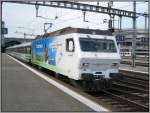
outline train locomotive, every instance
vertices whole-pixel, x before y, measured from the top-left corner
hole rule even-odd
[[[72,83],[82,87],[83,90],[88,91],[99,91],[103,90],[110,89],[112,85],[112,77],[114,76],[118,76],[119,70],[118,72],[119,65],[121,58],[119,53],[119,49],[117,45],[115,37],[114,37],[110,31],[104,30],[90,29],[76,28],[68,27],[63,29],[42,35],[37,36],[31,43],[26,43],[9,47],[6,50],[7,53],[22,60],[47,69],[52,71],[59,75],[63,76],[67,78],[71,81],[73,81]]]

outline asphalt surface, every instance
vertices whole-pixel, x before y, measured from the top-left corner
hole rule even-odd
[[[19,112],[25,111],[36,112],[41,111],[45,112],[46,111],[64,111],[73,111],[92,111],[92,109],[81,103],[67,94],[59,90],[59,89],[45,81],[45,80],[36,75],[7,56],[5,55],[7,54],[2,54],[2,74],[1,78],[2,86],[2,96],[1,94],[2,101],[1,110],[2,112],[7,111],[16,112],[21,111]]]

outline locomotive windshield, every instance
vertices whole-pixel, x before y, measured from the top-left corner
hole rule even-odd
[[[80,38],[79,40],[80,42],[81,50],[87,52],[117,52],[115,44],[113,40],[107,39],[101,39],[87,38]]]

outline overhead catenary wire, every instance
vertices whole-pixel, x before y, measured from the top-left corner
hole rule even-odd
[[[54,15],[57,15],[58,17],[57,19],[53,18],[48,18],[43,16],[39,16],[39,18],[47,20],[51,20],[53,24],[54,23],[56,25],[58,25],[69,21],[73,21],[78,19],[79,18],[79,19],[82,17],[77,17],[68,19],[59,19],[66,16],[67,14],[67,16],[72,13],[74,12],[72,10],[64,13],[61,15],[59,15],[59,17],[57,12],[57,8],[56,10],[56,14]],[[90,21],[88,22],[92,24],[99,26],[97,25],[104,24],[102,23],[97,23]],[[126,5],[120,8],[131,6],[133,4],[128,4],[130,5]],[[142,3],[137,3],[140,4],[144,4]],[[94,12],[93,14],[95,14]],[[61,10],[62,12],[62,9]],[[44,12],[44,14],[45,14],[45,13]],[[97,15],[97,14],[96,13],[96,15]]]

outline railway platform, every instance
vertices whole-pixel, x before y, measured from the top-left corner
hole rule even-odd
[[[17,112],[28,111],[32,112],[33,111],[35,112],[40,111],[44,112],[53,111],[81,111],[79,112],[88,111],[92,111],[94,110],[77,100],[71,96],[60,90],[56,87],[50,84],[46,81],[38,76],[35,75],[35,74],[12,59],[4,53],[3,55],[2,53],[2,77],[1,75],[2,83],[2,111],[8,112],[11,111]]]

